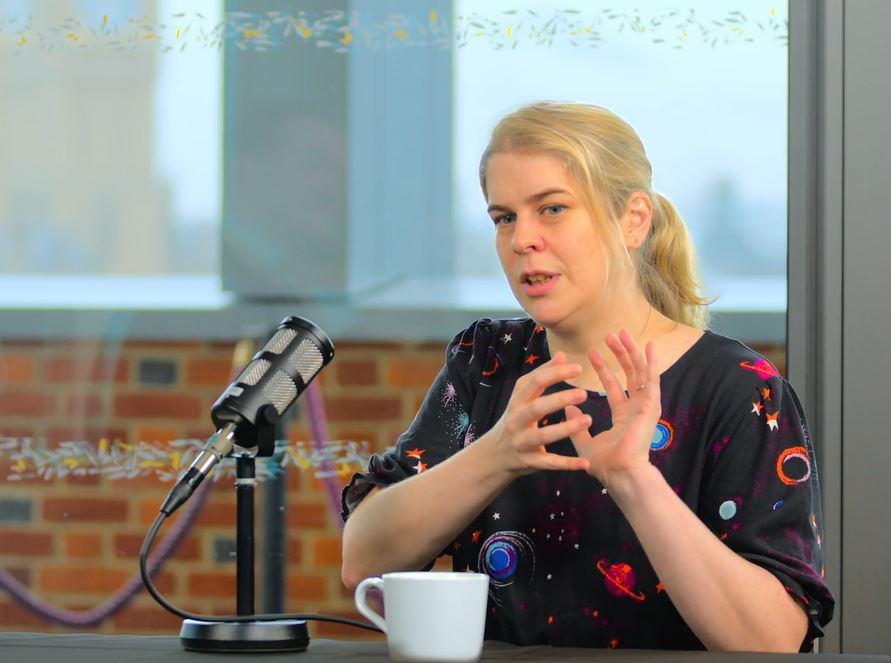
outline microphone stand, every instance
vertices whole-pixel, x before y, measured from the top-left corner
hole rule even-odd
[[[306,621],[295,619],[267,621],[212,622],[184,619],[180,632],[181,643],[185,650],[208,652],[301,652],[307,650],[309,639]],[[254,497],[256,485],[255,460],[256,456],[271,456],[274,451],[274,425],[265,422],[257,426],[257,447],[243,447],[236,443],[228,456],[236,459],[236,615],[249,616],[255,614],[254,587]]]

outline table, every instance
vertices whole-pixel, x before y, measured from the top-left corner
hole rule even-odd
[[[307,651],[302,653],[244,654],[211,654],[183,651],[177,636],[149,636],[73,634],[22,633],[0,633],[0,661],[7,663],[129,663],[133,662],[196,663],[209,663],[223,659],[228,663],[243,663],[259,661],[275,662],[286,660],[296,663],[347,662],[365,663],[389,661],[385,642],[359,642],[313,639]],[[486,642],[482,661],[556,661],[578,660],[629,663],[645,662],[680,663],[688,661],[730,663],[891,663],[889,656],[852,654],[768,654],[584,649],[580,648],[520,647],[498,642]]]

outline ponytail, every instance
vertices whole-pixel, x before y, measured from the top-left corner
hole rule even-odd
[[[637,274],[641,289],[652,306],[665,316],[677,322],[697,328],[705,328],[708,320],[708,299],[699,294],[700,290],[692,243],[684,223],[674,206],[661,194],[653,192],[653,215],[649,235],[638,251]]]

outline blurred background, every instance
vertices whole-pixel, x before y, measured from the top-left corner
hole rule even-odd
[[[788,6],[775,1],[647,0],[631,4],[535,0],[333,1],[0,0],[0,570],[0,630],[175,633],[181,624],[132,583],[139,545],[172,481],[211,432],[210,406],[283,315],[308,316],[333,338],[337,356],[318,378],[323,408],[313,413],[301,399],[278,430],[279,452],[262,463],[258,518],[258,607],[354,615],[351,594],[340,584],[339,490],[372,452],[387,449],[412,418],[442,360],[445,342],[475,317],[520,314],[503,282],[477,177],[478,160],[495,120],[518,105],[540,99],[577,100],[609,107],[638,129],[654,166],[654,186],[672,200],[686,219],[700,256],[704,290],[713,297],[713,328],[756,347],[785,371],[787,218]],[[210,494],[181,511],[161,532],[171,551],[158,576],[159,589],[178,607],[209,614],[234,612],[235,494],[229,465],[218,468]],[[347,628],[312,624],[313,636],[370,637]]]

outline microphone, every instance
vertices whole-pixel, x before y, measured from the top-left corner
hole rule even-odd
[[[186,501],[218,462],[231,453],[235,445],[254,450],[255,455],[271,455],[274,444],[273,439],[266,440],[273,426],[302,393],[318,372],[333,358],[334,348],[330,338],[311,321],[295,316],[290,316],[283,319],[265,345],[218,398],[212,407],[211,416],[217,429],[178,480],[159,510],[169,516]]]

